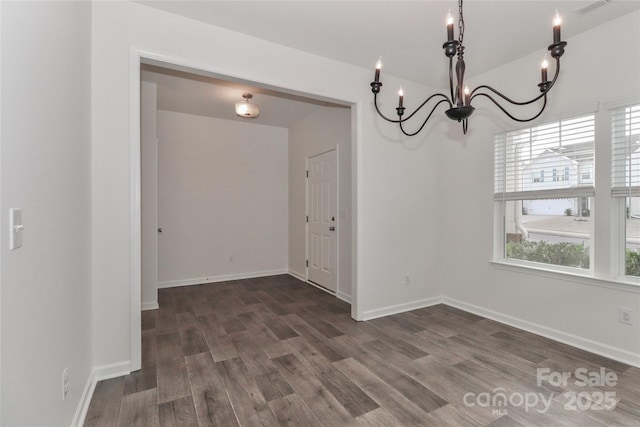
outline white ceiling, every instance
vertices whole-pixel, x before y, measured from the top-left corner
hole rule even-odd
[[[163,110],[212,117],[229,120],[235,120],[250,123],[289,128],[296,123],[322,106],[333,106],[339,108],[347,108],[335,104],[287,94],[236,82],[225,81],[211,77],[144,64],[142,68],[141,79],[145,81],[157,83],[158,109]],[[252,93],[253,97],[250,101],[260,106],[260,117],[250,119],[237,116],[235,112],[235,102],[244,100],[241,95],[246,92]]]
[[[447,58],[443,54],[442,45],[446,38],[445,17],[450,8],[457,17],[457,1],[189,1],[163,1],[137,1],[143,4],[189,18],[372,70],[379,56],[383,58],[383,81],[386,73],[439,88],[448,88]],[[575,0],[499,1],[467,0],[464,4],[465,30],[465,57],[467,77],[472,77],[533,52],[539,51],[541,60],[552,39],[552,20],[557,8],[563,17],[562,35],[565,40],[584,31],[633,11],[640,9],[640,0],[610,0],[603,6],[583,15],[577,14],[576,9],[589,5],[593,0]],[[289,127],[325,103],[241,84],[145,65],[142,79],[158,83],[158,108],[168,110],[276,126]],[[256,119],[238,118],[233,112],[233,104],[241,98],[242,92],[252,92],[256,103],[261,106],[261,116]],[[572,53],[569,44],[565,56]]]
[[[447,60],[441,47],[446,37],[445,18],[449,8],[457,17],[457,4],[456,0],[442,1],[185,1],[140,1],[140,3],[190,18],[347,63],[373,69],[378,57],[382,55],[384,66],[383,72],[436,87],[448,87]],[[498,1],[468,0],[464,4],[465,30],[465,60],[469,78],[533,52],[541,51],[541,59],[552,39],[552,20],[557,8],[563,17],[563,40],[607,21],[640,9],[640,0],[609,0],[606,5],[584,15],[578,15],[574,10],[594,2],[591,0],[576,0]],[[567,47],[567,55],[571,55],[571,46]]]

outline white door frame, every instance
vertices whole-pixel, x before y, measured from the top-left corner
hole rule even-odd
[[[326,101],[326,96],[292,88],[286,88],[229,76],[212,69],[208,66],[161,54],[132,47],[130,51],[129,72],[130,110],[130,166],[129,170],[130,186],[130,223],[129,242],[130,264],[129,274],[130,290],[130,312],[129,316],[130,332],[130,372],[141,368],[141,200],[140,99],[140,70],[142,62],[185,71],[199,70],[211,76],[228,80],[246,83],[288,93],[300,95]],[[363,320],[363,311],[360,307],[359,300],[361,285],[359,273],[363,262],[358,257],[358,244],[361,235],[362,213],[357,209],[361,204],[361,167],[360,148],[363,144],[358,130],[362,120],[362,111],[364,107],[360,101],[335,98],[331,100],[351,107],[352,193],[351,201],[352,221],[352,280],[351,317],[357,320]]]
[[[309,280],[309,268],[308,264],[309,256],[309,224],[308,219],[305,223],[305,258],[307,262],[305,264],[305,282],[317,288],[337,297],[340,292],[340,267],[339,263],[340,255],[340,234],[341,228],[338,214],[340,207],[340,199],[339,195],[340,183],[339,164],[340,166],[339,150],[339,146],[337,143],[334,148],[321,152],[309,155],[305,159],[305,169],[307,173],[305,180],[305,215],[309,218],[309,179],[308,175],[309,167],[309,159],[332,151],[336,151],[336,185],[338,190],[335,195],[336,199],[336,254],[336,291],[334,293],[327,289],[314,283]]]

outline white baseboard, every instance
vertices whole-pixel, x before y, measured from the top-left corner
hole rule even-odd
[[[104,365],[99,366],[94,368],[94,373],[96,382],[121,376],[128,375],[131,371],[131,365],[130,361],[123,361],[110,364]]]
[[[141,305],[141,310],[143,311],[159,309],[159,305],[157,301],[153,302],[142,302]]]
[[[91,400],[94,393],[97,382],[95,379],[95,368],[90,374],[83,390],[80,401],[76,410],[73,420],[71,424],[72,427],[82,427],[84,424]]]
[[[306,281],[306,277],[305,274],[303,274],[291,269],[289,269],[288,272],[288,274],[304,282]]]
[[[368,310],[364,310],[362,320],[370,320],[391,315],[436,305],[442,303],[442,297],[433,297],[425,299],[384,307],[378,309]]]
[[[341,300],[351,304],[351,295],[345,293],[340,291],[339,290],[336,294],[337,298],[341,299]]]
[[[212,283],[253,278],[285,274],[289,273],[289,269],[275,269],[277,270],[254,271],[255,272],[238,273],[226,275],[211,276],[196,278],[192,278],[169,281],[161,282],[158,284],[158,288],[166,288]]]
[[[531,322],[460,301],[446,297],[441,297],[442,303],[462,310],[471,313],[505,324],[575,347],[636,367],[640,367],[640,355],[632,352],[568,333]]]
[[[83,427],[87,413],[98,381],[117,377],[127,375],[131,372],[130,367],[131,365],[129,361],[128,361],[94,367],[87,381],[71,425],[73,427]]]

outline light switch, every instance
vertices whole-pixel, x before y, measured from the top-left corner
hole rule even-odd
[[[22,247],[22,236],[24,227],[22,220],[22,209],[18,208],[10,208],[10,233],[9,231],[10,238],[10,250],[14,250]]]

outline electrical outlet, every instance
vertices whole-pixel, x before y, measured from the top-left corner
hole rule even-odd
[[[632,311],[630,308],[620,307],[619,310],[619,322],[623,324],[625,324],[632,325],[633,323]]]
[[[69,385],[68,368],[65,367],[62,374],[62,399],[65,400],[69,390]]]
[[[406,273],[405,276],[405,280],[404,282],[405,286],[410,286],[412,283],[411,279],[411,275],[410,273]]]

